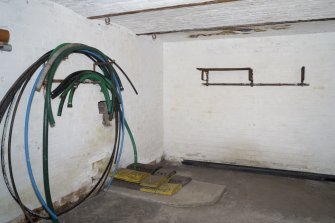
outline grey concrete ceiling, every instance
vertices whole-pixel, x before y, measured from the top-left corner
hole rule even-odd
[[[335,0],[256,0],[240,0],[238,1],[225,1],[218,3],[220,1],[208,1],[217,4],[212,4],[161,10],[114,16],[110,17],[111,23],[115,23],[124,26],[128,28],[137,34],[163,32],[198,29],[218,27],[237,26],[252,24],[273,23],[303,20],[315,20],[329,18],[335,18]],[[184,4],[209,2],[205,0],[98,0],[84,0],[80,1],[72,0],[51,0],[57,3],[61,4],[86,17],[149,9]]]

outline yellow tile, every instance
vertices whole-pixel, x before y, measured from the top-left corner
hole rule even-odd
[[[167,183],[168,182],[170,178],[161,176],[151,175],[145,178],[141,181],[140,185],[144,187],[157,188],[163,184],[163,183]]]
[[[115,177],[116,179],[125,181],[133,183],[139,183],[145,178],[151,175],[148,173],[123,168],[119,168],[116,172]]]

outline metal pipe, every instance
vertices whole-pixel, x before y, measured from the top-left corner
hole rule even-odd
[[[299,83],[293,84],[295,83],[290,84],[292,83],[256,83],[252,84],[248,83],[203,83],[203,85],[208,86],[248,86],[252,87],[257,86],[309,86],[309,84],[308,84],[302,83],[304,84]]]
[[[286,170],[267,168],[248,166],[236,165],[232,164],[220,163],[216,163],[203,161],[189,160],[184,160],[183,159],[182,164],[186,165],[190,165],[194,166],[212,168],[219,169],[223,169],[235,171],[251,172],[252,173],[263,174],[279,176],[295,178],[306,179],[321,181],[330,181],[334,182],[335,180],[335,175],[322,174],[318,173],[307,172],[297,171]]]

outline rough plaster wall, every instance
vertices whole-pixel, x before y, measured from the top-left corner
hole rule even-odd
[[[335,49],[335,32],[303,35],[243,38],[232,39],[186,42],[164,43],[164,149],[166,158],[172,160],[190,159],[293,170],[297,170],[330,174],[335,174],[335,152],[334,148],[335,142],[334,136],[335,126],[334,106],[335,94],[333,87],[335,83],[334,71],[335,67],[333,56]],[[306,82],[312,85],[308,87],[267,87],[201,86],[199,67],[253,67],[255,83],[269,83],[288,82],[298,83],[300,79],[300,69],[302,65],[306,66]],[[213,82],[247,82],[247,72],[217,73],[211,71],[210,76]]]
[[[27,1],[15,0],[13,1],[0,1],[0,26],[11,30],[11,43],[14,47],[12,52],[0,52],[0,98],[2,98],[11,85],[26,68],[44,53],[64,42],[79,42],[96,47],[115,59],[128,74],[139,91],[139,95],[135,96],[130,86],[123,77],[122,80],[126,89],[124,93],[126,116],[137,140],[139,161],[146,163],[159,159],[162,154],[163,119],[162,114],[162,46],[159,42],[143,40],[125,29],[117,26],[106,26],[97,22],[88,20],[59,5],[46,1]],[[56,118],[56,128],[50,129],[50,144],[49,148],[51,184],[52,193],[55,200],[91,182],[91,177],[97,175],[97,171],[92,169],[92,163],[107,157],[110,153],[114,135],[113,128],[106,128],[101,125],[102,119],[98,113],[97,102],[104,99],[97,86],[87,85],[79,88],[74,100],[74,107],[64,109],[62,118]],[[39,206],[32,189],[27,173],[24,158],[23,131],[24,113],[29,90],[27,90],[17,116],[13,145],[14,173],[17,181],[19,193],[23,195],[23,201],[33,208]],[[41,145],[43,97],[40,93],[36,95],[31,116],[30,138],[31,158],[36,177],[41,189]],[[5,222],[21,214],[19,209],[10,196],[1,177],[0,182],[0,222]],[[92,63],[83,57],[75,55],[63,62],[57,73],[55,78],[61,78],[75,70],[92,68]],[[122,166],[133,161],[132,147],[126,135]],[[54,111],[56,111],[59,100],[54,101]]]

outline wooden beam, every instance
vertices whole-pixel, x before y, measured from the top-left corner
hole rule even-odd
[[[184,4],[169,6],[160,7],[156,8],[151,8],[140,10],[128,11],[124,12],[107,14],[94,16],[86,17],[89,19],[99,19],[109,17],[113,17],[126,15],[142,13],[157,11],[161,11],[168,10],[183,8],[192,7],[209,5],[216,4],[231,2],[237,1],[239,0],[212,0],[208,1],[205,1],[201,2]]]
[[[262,23],[248,24],[232,26],[223,26],[204,28],[185,29],[175,30],[161,31],[153,32],[141,33],[135,34],[139,36],[144,35],[155,35],[166,34],[183,32],[187,32],[198,31],[198,32],[203,31],[216,31],[228,29],[234,30],[235,29],[247,28],[263,26],[270,25],[279,25],[290,24],[303,23],[314,22],[327,21],[331,21],[335,20],[335,17],[331,18],[314,19],[304,20],[296,20],[290,21],[270,22]]]

